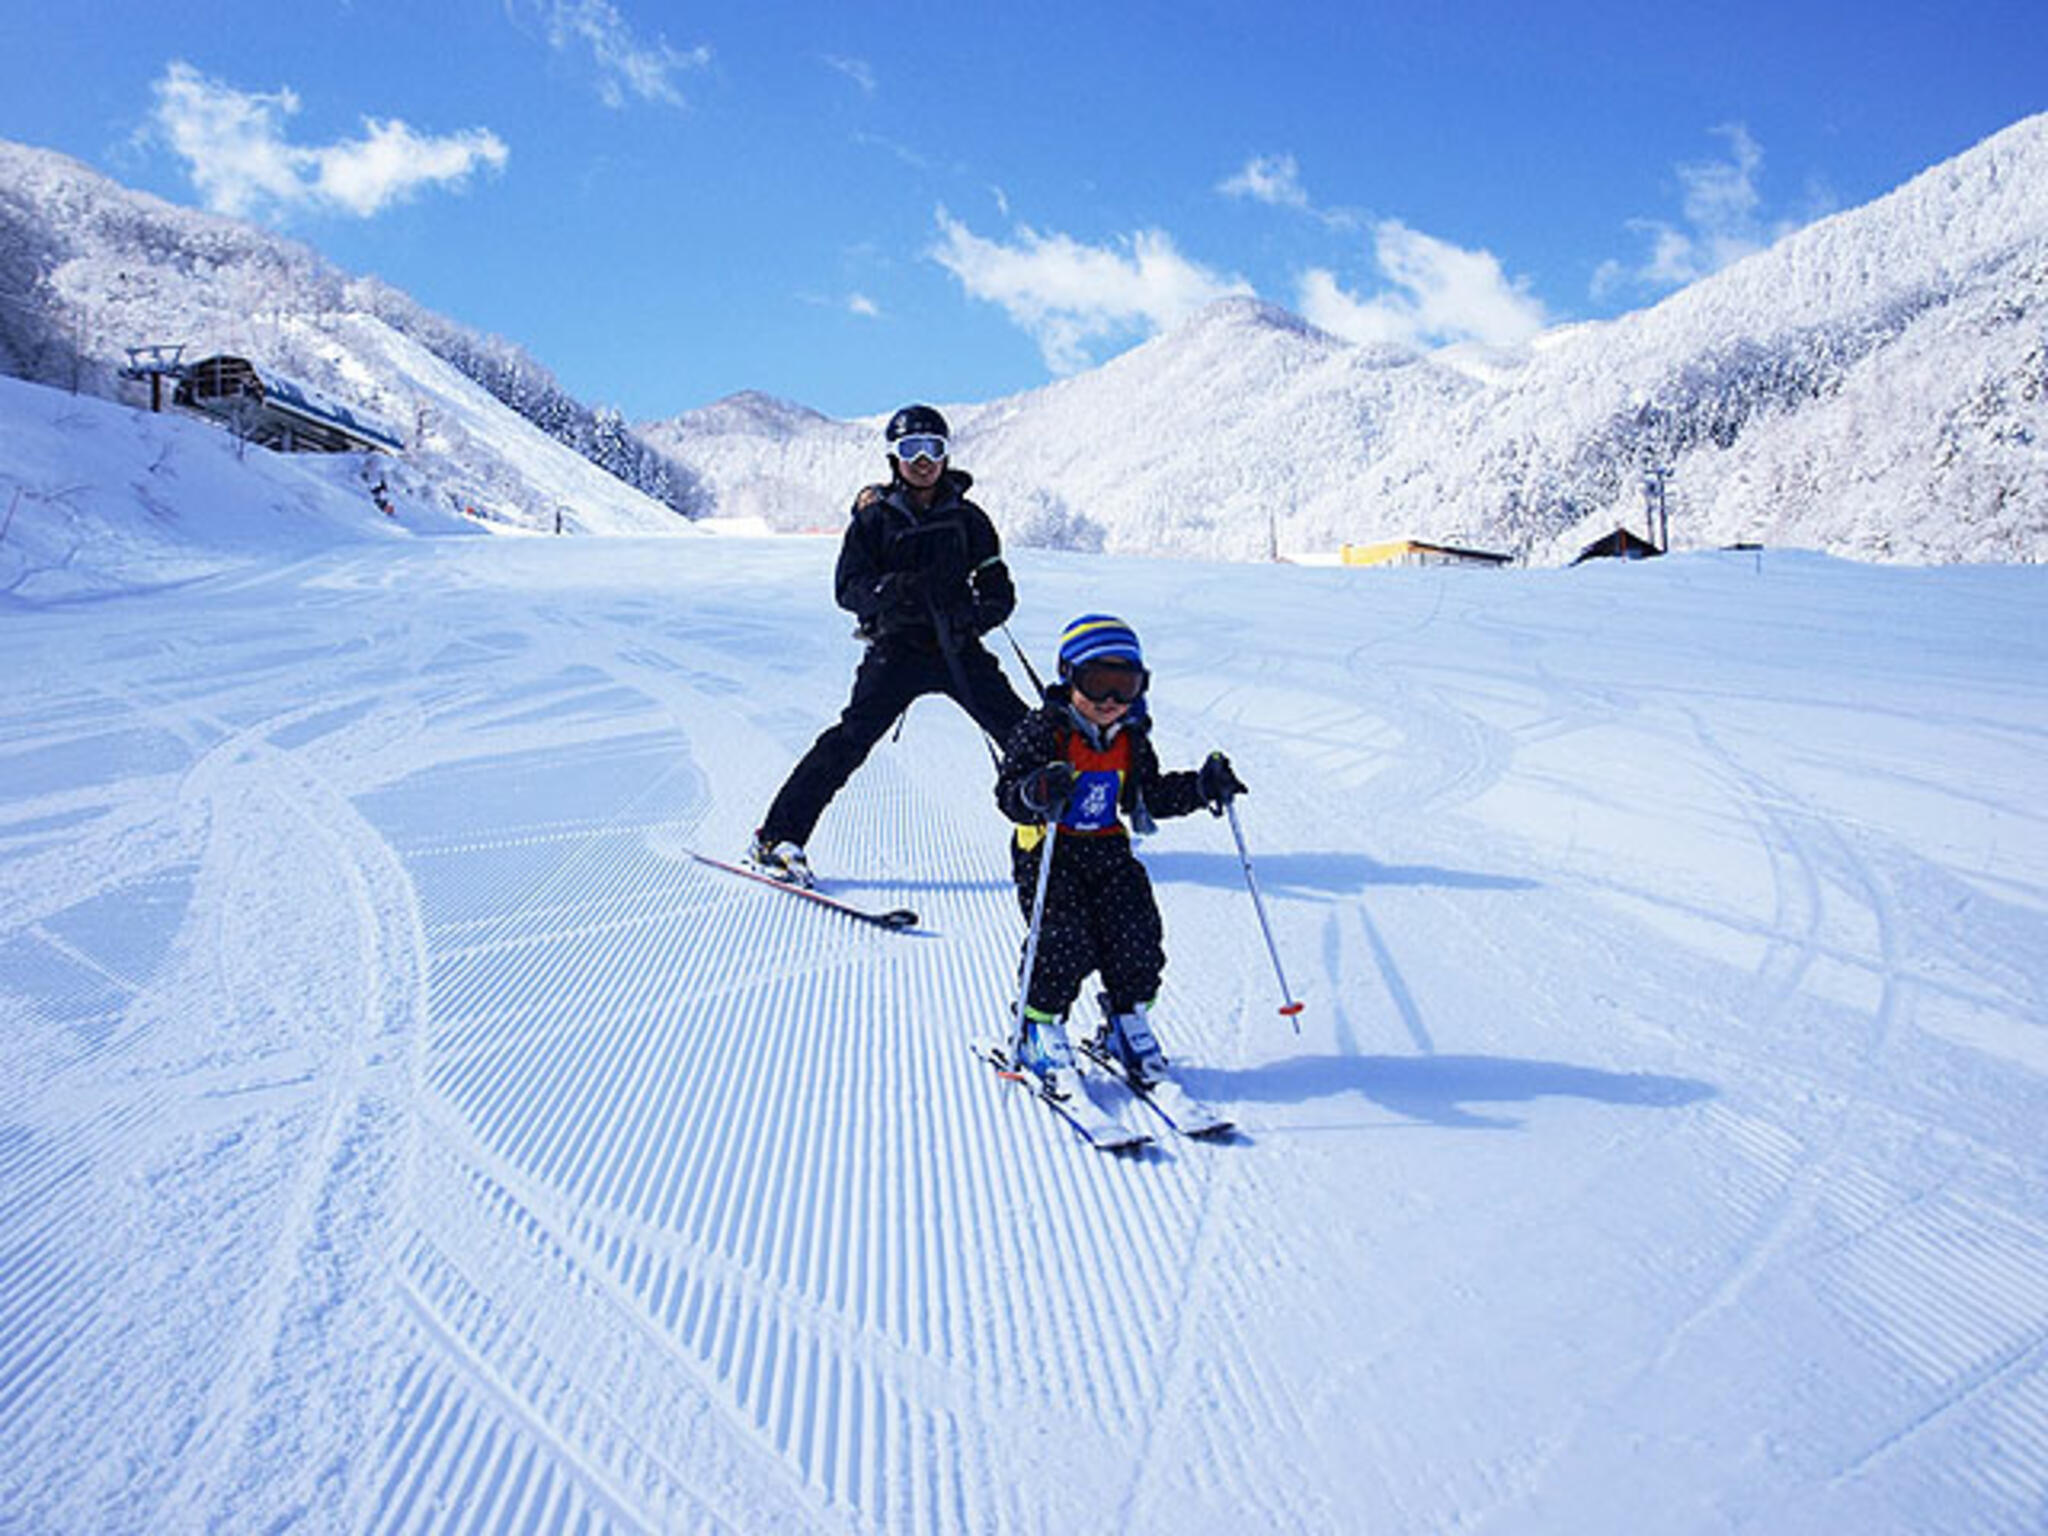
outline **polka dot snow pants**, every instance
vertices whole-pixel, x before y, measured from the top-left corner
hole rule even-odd
[[[1037,1011],[1063,1015],[1071,1008],[1089,974],[1098,972],[1115,1012],[1125,1012],[1156,997],[1165,964],[1162,921],[1147,872],[1123,836],[1087,837],[1063,835],[1058,839],[1027,1004]],[[1030,921],[1039,867],[1039,850],[1023,851],[1013,848],[1013,869],[1024,919]]]

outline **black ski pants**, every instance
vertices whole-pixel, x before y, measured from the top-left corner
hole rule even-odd
[[[868,647],[855,675],[851,696],[836,723],[823,731],[793,769],[770,806],[760,830],[766,841],[807,844],[824,809],[914,700],[927,694],[942,693],[957,701],[983,730],[1001,742],[1028,712],[991,653],[976,641],[962,646],[956,654],[960,681],[943,653],[884,640]]]
[[[1089,973],[1099,973],[1114,1012],[1125,1013],[1156,998],[1164,968],[1163,923],[1148,875],[1125,836],[1061,835],[1057,840],[1027,1004],[1040,1012],[1064,1015],[1076,1000]],[[1042,847],[1026,852],[1013,846],[1013,874],[1025,920],[1031,919]]]

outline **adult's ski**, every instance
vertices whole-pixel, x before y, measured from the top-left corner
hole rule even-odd
[[[1141,1085],[1131,1077],[1122,1060],[1093,1038],[1082,1041],[1079,1049],[1094,1065],[1123,1084],[1126,1089],[1177,1134],[1190,1139],[1225,1139],[1235,1133],[1235,1122],[1223,1113],[1198,1100],[1169,1075]]]
[[[1012,1083],[1048,1108],[1089,1145],[1106,1152],[1134,1155],[1153,1142],[1149,1134],[1126,1125],[1107,1113],[1088,1095],[1078,1070],[1070,1068],[1054,1073],[1054,1084],[1050,1089],[1033,1073],[1019,1066],[1002,1044],[984,1043],[975,1046],[976,1054],[994,1070],[999,1079]]]
[[[908,909],[879,910],[862,907],[821,891],[778,879],[745,865],[715,858],[690,849],[691,857],[700,863],[807,900],[867,924],[894,931],[913,929],[919,924],[918,913]]]

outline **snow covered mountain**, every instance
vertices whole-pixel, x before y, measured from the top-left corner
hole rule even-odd
[[[1524,358],[1411,355],[1349,346],[1266,304],[1231,299],[1091,372],[993,404],[951,407],[962,466],[975,471],[987,505],[1015,542],[1238,559],[1329,553],[1342,544],[1421,536],[1558,561],[1620,522],[1642,527],[1642,471],[1666,468],[1673,546],[1714,547],[1742,541],[1809,547],[1863,559],[2037,561],[2048,557],[2048,115],[2027,119],[1868,206],[1824,220],[1647,310],[1614,322],[1571,326],[1539,339]],[[860,455],[842,424],[775,413],[772,434],[738,426],[725,405],[643,427],[646,436],[699,468],[721,504],[766,512],[782,526],[834,522],[877,462],[871,430]]]
[[[1386,434],[1409,413],[1440,409],[1479,387],[1462,372],[1395,349],[1355,347],[1262,300],[1234,298],[1088,372],[989,405],[945,404],[963,466],[976,476],[977,493],[1013,543],[1042,547],[1254,559],[1301,548],[1294,504],[1307,494],[1340,500],[1387,445]],[[720,509],[765,514],[776,527],[841,524],[853,490],[883,472],[876,421],[840,423],[753,395],[742,410],[729,401],[639,428],[645,437],[700,470]]]
[[[1515,548],[1563,557],[1640,506],[1637,474],[1651,464],[1670,468],[1673,545],[1711,548],[1740,540],[1797,545],[1867,559],[2015,561],[2048,559],[2048,114],[2018,124],[1867,207],[1828,218],[1634,316],[1565,333],[1503,387],[1476,393],[1372,467],[1361,496],[1400,525],[1434,514],[1492,523]]]
[[[1348,344],[1258,300],[1230,299],[1094,370],[1002,401],[944,404],[985,503],[1015,545],[1249,560],[1330,556],[1343,544],[1411,537],[1510,551],[1538,563],[1561,561],[1618,523],[1643,527],[1643,471],[1667,470],[1670,537],[1679,549],[1762,541],[1875,560],[2028,562],[2048,558],[2048,115],[2027,119],[1866,207],[1831,217],[1649,309],[1613,322],[1560,327],[1519,356],[1454,349],[1428,356]],[[61,156],[0,143],[0,370],[113,395],[124,346],[167,341],[249,353],[392,422],[411,445],[404,471],[448,506],[475,507],[504,526],[624,532],[674,527],[672,510],[758,519],[776,529],[838,528],[854,490],[879,471],[874,420],[844,422],[754,391],[638,429],[570,399],[516,346],[462,330],[373,279],[350,278],[291,241],[125,190]]]
[[[557,522],[583,532],[675,532],[704,499],[691,474],[638,439],[616,411],[594,410],[566,395],[542,367],[506,341],[479,335],[431,312],[375,278],[350,278],[307,248],[241,222],[190,210],[129,190],[62,155],[0,140],[0,372],[110,398],[143,401],[147,392],[118,378],[129,347],[183,344],[187,362],[218,352],[241,354],[388,424],[408,447],[386,472],[404,479],[414,495],[509,528],[552,530]]]
[[[673,422],[642,425],[642,435],[681,460],[716,464],[720,483],[708,494],[718,517],[757,520],[778,532],[841,527],[854,490],[874,477],[877,462],[875,425],[840,422],[810,409],[757,391],[746,391],[687,414],[685,430]]]

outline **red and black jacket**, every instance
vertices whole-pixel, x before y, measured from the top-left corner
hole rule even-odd
[[[1140,831],[1149,830],[1150,819],[1186,816],[1202,806],[1197,773],[1192,770],[1162,771],[1150,738],[1150,720],[1136,710],[1100,737],[1073,713],[1066,685],[1047,688],[1045,704],[1022,720],[1007,740],[995,788],[996,802],[1006,817],[1019,824],[1018,846],[1028,851],[1042,839],[1045,817],[1023,803],[1022,784],[1030,774],[1051,761],[1066,761],[1077,769],[1077,787],[1061,820],[1061,834],[1094,837],[1127,837],[1125,818]]]

